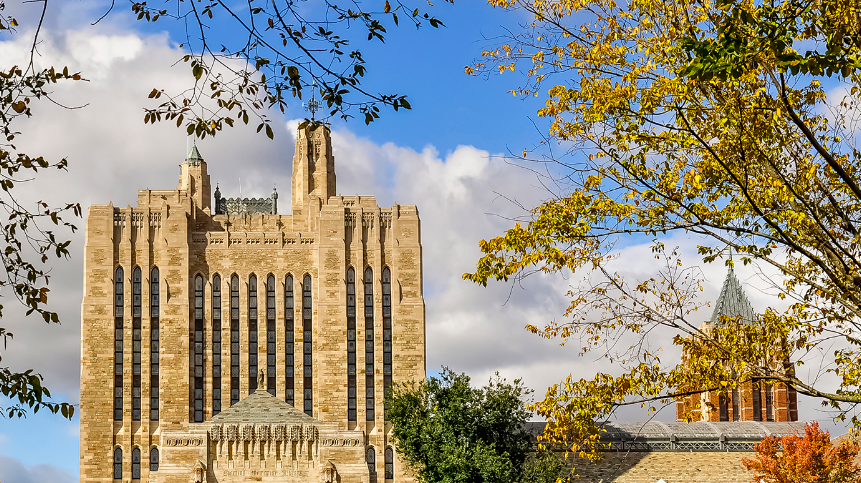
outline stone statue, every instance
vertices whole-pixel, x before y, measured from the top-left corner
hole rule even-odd
[[[265,390],[269,388],[265,388],[266,379],[264,370],[261,369],[258,375],[257,382],[257,388]]]
[[[202,461],[198,460],[195,464],[193,474],[191,479],[191,483],[207,483],[207,470],[206,465]]]

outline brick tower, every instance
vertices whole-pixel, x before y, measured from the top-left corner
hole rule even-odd
[[[783,384],[769,384],[755,380],[743,383],[731,392],[731,397],[727,398],[719,397],[717,393],[706,392],[681,398],[677,402],[677,421],[684,421],[686,413],[692,413],[695,417],[699,415],[701,421],[766,421],[789,422],[798,421],[797,394],[794,389]],[[754,310],[732,268],[730,267],[711,318],[700,326],[701,331],[708,334],[713,328],[723,326],[728,318],[736,324],[756,324],[759,317]],[[782,367],[790,367],[786,361],[772,361],[771,364]]]

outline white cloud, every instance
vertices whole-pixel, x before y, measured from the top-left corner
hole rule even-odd
[[[563,347],[528,333],[522,328],[527,322],[539,326],[561,316],[567,303],[565,294],[576,279],[560,276],[533,276],[520,285],[492,283],[486,289],[461,279],[462,273],[472,271],[480,255],[477,240],[498,235],[511,225],[510,218],[525,215],[519,205],[534,206],[549,195],[527,171],[510,165],[502,158],[472,146],[462,146],[441,155],[431,144],[419,151],[388,143],[379,145],[340,128],[333,133],[339,194],[374,195],[380,205],[417,204],[422,221],[429,372],[445,365],[473,376],[476,383],[484,383],[495,370],[509,379],[522,378],[541,398],[547,387],[571,373],[576,377],[591,377],[602,365],[593,359],[576,357],[576,347]],[[41,101],[35,105],[35,117],[16,127],[24,133],[18,141],[22,150],[54,159],[69,157],[69,173],[51,173],[20,189],[23,196],[59,203],[76,200],[85,208],[93,203],[136,204],[137,189],[175,187],[179,165],[187,152],[185,131],[168,124],[142,126],[146,94],[155,86],[177,91],[189,81],[185,66],[170,67],[183,54],[163,36],[114,35],[109,25],[91,30],[47,35],[40,49],[43,62],[80,70],[90,81],[57,86],[57,99],[67,104],[89,104],[85,109],[65,110]],[[46,375],[46,385],[75,399],[79,391],[80,306],[83,238],[80,232],[73,236],[72,259],[54,264],[51,301],[64,323],[59,327],[24,319],[13,310],[1,322],[16,334],[2,360],[15,368],[32,367]],[[199,143],[214,183],[219,182],[224,196],[237,196],[241,177],[244,196],[268,196],[273,185],[278,185],[282,212],[289,211],[291,163],[297,121],[290,121],[278,131],[274,142],[247,128],[235,128]],[[647,244],[629,246],[622,250],[621,267],[627,275],[652,276],[654,263]],[[66,480],[31,480],[42,468],[0,463],[0,482]],[[708,281],[703,296],[715,300],[725,275],[724,267],[714,264],[703,268]],[[751,287],[747,292],[758,311],[774,301]],[[0,58],[22,52],[23,42],[0,42]],[[697,260],[690,238],[671,239],[684,247],[686,260]],[[752,272],[739,268],[740,279],[751,280]],[[673,411],[663,411],[661,418],[674,419]],[[668,337],[661,345],[672,346]]]
[[[79,480],[67,471],[60,469],[48,464],[25,466],[15,459],[3,456],[0,456],[0,480],[4,483],[74,483]]]

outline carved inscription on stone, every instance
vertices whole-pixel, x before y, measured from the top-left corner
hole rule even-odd
[[[221,473],[224,477],[246,476],[251,477],[306,477],[310,474],[308,471],[300,470],[236,470],[234,471],[226,470]]]
[[[200,446],[204,444],[203,438],[167,438],[164,442],[164,446]]]
[[[335,447],[344,446],[360,446],[360,439],[354,439],[325,438],[321,440],[321,446],[331,446]]]

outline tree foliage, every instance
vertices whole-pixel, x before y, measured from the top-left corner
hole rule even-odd
[[[512,385],[497,376],[481,389],[471,387],[469,377],[444,368],[439,377],[431,377],[419,383],[396,385],[390,397],[387,417],[392,423],[396,449],[421,483],[492,482],[518,482],[530,446],[530,438],[523,426],[529,416],[524,398],[528,394],[518,379]],[[537,478],[532,481],[545,481]]]
[[[67,159],[53,162],[21,152],[14,145],[17,133],[12,124],[22,117],[32,116],[36,101],[50,98],[50,88],[58,82],[82,80],[80,73],[70,73],[67,68],[60,69],[50,68],[38,70],[34,67],[31,56],[30,64],[24,68],[11,66],[0,70],[0,190],[0,208],[4,216],[0,216],[0,262],[5,270],[5,276],[0,278],[0,301],[11,295],[26,307],[26,315],[40,318],[47,323],[59,323],[58,314],[47,307],[50,275],[46,264],[53,258],[65,258],[69,256],[69,241],[55,233],[56,229],[75,231],[76,227],[63,218],[69,215],[81,217],[81,206],[75,202],[54,208],[41,200],[28,207],[20,201],[21,188],[33,182],[38,174],[48,170],[66,170]],[[15,372],[8,367],[0,367],[0,392],[8,401],[8,406],[0,406],[0,416],[20,417],[43,408],[71,419],[74,409],[71,404],[50,402],[50,391],[42,385],[42,376],[30,370]],[[2,15],[5,4],[0,0],[0,34],[13,32],[18,23],[16,19]],[[13,334],[0,326],[0,336],[4,348]],[[4,304],[0,303],[0,320],[3,316]],[[38,39],[37,33],[33,43],[34,47]]]
[[[755,446],[756,458],[745,458],[741,461],[749,471],[755,471],[751,482],[780,483],[855,483],[861,480],[861,468],[853,461],[860,449],[856,443],[849,442],[833,445],[828,432],[820,430],[817,422],[807,424],[804,436],[792,435],[781,437],[767,437]]]
[[[186,40],[181,46],[189,52],[180,59],[188,65],[194,84],[184,92],[167,92],[155,87],[148,97],[163,100],[156,108],[146,108],[144,123],[172,120],[178,127],[184,124],[188,133],[202,137],[215,134],[226,126],[253,122],[271,138],[273,134],[266,111],[274,107],[284,113],[289,97],[301,100],[309,88],[319,90],[326,118],[336,116],[346,119],[358,113],[367,125],[380,116],[381,108],[412,109],[404,94],[372,92],[361,85],[368,71],[364,54],[355,45],[364,32],[368,42],[384,42],[389,29],[403,22],[418,28],[424,25],[436,28],[444,25],[442,21],[407,0],[364,1],[354,0],[339,4],[298,0],[260,0],[237,3],[214,0],[197,1],[169,0],[153,6],[145,0],[132,0],[131,7],[138,19],[150,22],[173,20],[185,26]]]
[[[557,142],[568,154],[534,160],[554,163],[560,192],[532,210],[530,217],[498,237],[479,242],[483,254],[474,272],[463,277],[480,284],[518,279],[534,272],[576,272],[584,281],[572,288],[565,319],[526,329],[541,336],[579,345],[581,354],[598,352],[616,367],[587,380],[570,377],[551,388],[534,409],[549,420],[544,438],[595,459],[601,421],[621,404],[644,404],[653,409],[680,396],[707,390],[723,395],[751,379],[786,384],[842,411],[840,419],[861,401],[861,207],[859,134],[861,11],[858,2],[825,0],[760,2],[632,0],[488,0],[494,7],[525,11],[532,19],[497,48],[487,51],[466,73],[522,72],[524,79],[514,95],[543,97],[546,103],[537,113],[549,122],[548,142]],[[732,249],[742,260],[778,273],[774,288],[789,308],[769,308],[754,325],[725,324],[707,332],[700,329],[708,302],[699,297],[703,277],[694,260],[684,260],[664,243],[676,233],[695,239],[702,262],[721,260]],[[637,280],[614,271],[610,264],[619,254],[615,247],[624,234],[652,241],[654,254],[665,266],[652,277]],[[838,388],[828,387],[815,369],[803,380],[795,369],[807,359],[819,359],[820,349],[825,358],[820,367],[838,376]],[[661,359],[661,347],[670,341],[684,349],[687,363]]]
[[[559,454],[550,449],[540,449],[529,454],[523,464],[519,483],[555,483],[566,476],[566,469],[565,462]]]

